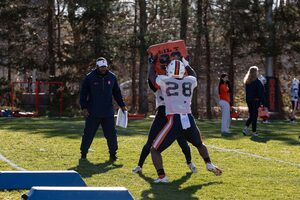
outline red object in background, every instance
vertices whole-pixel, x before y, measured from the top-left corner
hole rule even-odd
[[[128,114],[128,119],[144,119],[145,117],[145,115],[143,114]]]
[[[275,110],[276,106],[275,97],[276,89],[275,89],[276,87],[275,86],[276,82],[275,84],[275,79],[269,79],[269,100],[268,98],[269,102],[269,109],[271,110]]]
[[[237,108],[233,107],[231,107],[230,114],[231,119],[232,118],[236,118],[236,120],[239,116],[239,114]]]
[[[263,106],[262,106],[258,108],[258,115],[260,118],[264,120],[269,119],[270,116],[268,111],[265,111]]]
[[[159,60],[160,55],[165,54],[169,55],[170,56],[172,52],[180,52],[182,57],[187,58],[188,54],[184,40],[177,40],[175,41],[169,41],[165,43],[161,43],[153,45],[150,46],[147,51],[149,56],[158,56],[158,58],[156,61],[155,66],[155,70],[158,75],[165,74],[165,69],[162,68],[160,63]]]
[[[269,111],[272,112],[279,112],[280,105],[279,102],[279,95],[280,97],[279,88],[279,82],[278,78],[272,77],[266,77],[267,79],[267,83],[265,86],[266,95],[266,99],[267,101],[265,106],[267,106]]]
[[[59,101],[59,112],[61,117],[62,115],[62,108],[63,110],[62,103],[62,99],[64,91],[64,83],[62,82],[43,82],[38,81],[34,82],[12,82],[11,85],[11,106],[13,111],[14,106],[14,102],[16,98],[16,95],[14,90],[14,86],[17,84],[35,84],[35,112],[32,116],[38,116],[39,110],[39,85],[43,85],[41,84],[48,85],[58,85],[60,86],[59,90],[60,94]],[[27,115],[23,114],[21,115],[17,113],[14,115],[17,117],[27,116],[25,117],[31,117],[31,113]]]

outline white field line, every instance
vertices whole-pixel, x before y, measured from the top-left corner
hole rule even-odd
[[[27,171],[27,170],[23,168],[18,166],[18,165],[14,163],[10,160],[5,157],[1,154],[0,155],[0,160],[4,161],[5,162],[10,166],[15,169],[21,171]]]
[[[213,145],[205,145],[208,147],[214,149],[218,151],[225,152],[229,152],[244,155],[260,159],[264,160],[271,161],[284,164],[295,166],[299,168],[300,168],[300,164],[292,162],[284,161],[267,157],[262,156],[245,152],[233,149],[229,149],[217,147]],[[5,162],[13,168],[18,170],[21,171],[27,171],[27,170],[19,166],[3,156],[4,155],[0,154],[0,160],[4,161]]]
[[[279,130],[275,130],[274,132],[274,130],[270,131],[270,129],[261,129],[261,127],[258,133],[263,133],[267,135],[268,133],[266,132],[272,132],[272,133],[276,132],[280,132]],[[200,129],[200,132],[203,133],[215,133],[220,134],[221,132],[221,130],[211,131],[212,130],[206,131],[204,129],[204,131]],[[295,131],[295,130],[293,131],[289,131],[289,133],[296,133],[297,137],[298,136],[300,132],[299,131]],[[229,127],[234,128],[240,128],[236,126],[237,127],[231,126]],[[240,129],[241,131],[240,130],[240,135],[242,135],[242,129]],[[141,134],[145,134],[147,135],[148,133],[147,131],[147,133],[143,133]],[[236,130],[232,131],[235,132],[235,131]]]
[[[278,163],[290,165],[300,168],[300,164],[292,162],[285,161],[271,158],[258,155],[237,150],[233,149],[229,149],[217,147],[213,145],[205,145],[208,147],[214,149],[218,151],[224,152],[228,152],[244,155],[260,159],[270,161],[276,162]]]

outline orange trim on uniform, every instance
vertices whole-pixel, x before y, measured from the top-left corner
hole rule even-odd
[[[160,90],[160,86],[156,83],[155,82],[154,87],[159,90]]]
[[[179,75],[179,64],[181,64],[177,61],[175,61],[175,75]]]
[[[167,116],[168,120],[168,121],[164,127],[159,133],[155,139],[152,145],[156,150],[157,150],[163,141],[166,136],[169,132],[173,125],[174,115],[169,115]]]

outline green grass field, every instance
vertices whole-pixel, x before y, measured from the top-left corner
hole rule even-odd
[[[258,130],[261,134],[259,139],[252,139],[241,134],[244,123],[243,121],[233,121],[231,131],[234,133],[232,137],[221,137],[219,133],[220,121],[197,121],[199,127],[203,134],[205,143],[209,148],[212,160],[217,165],[225,171],[221,177],[216,177],[205,169],[204,163],[197,152],[196,148],[191,147],[193,160],[197,167],[199,172],[195,174],[190,173],[181,150],[176,142],[163,153],[165,170],[171,182],[166,184],[156,184],[152,183],[156,175],[150,156],[146,159],[142,175],[131,173],[132,168],[136,166],[141,150],[147,138],[147,132],[152,120],[131,120],[127,129],[118,129],[118,140],[119,144],[118,159],[114,164],[108,162],[109,155],[107,150],[106,141],[100,130],[92,145],[88,156],[89,162],[79,164],[80,153],[79,149],[84,122],[82,118],[47,119],[47,118],[12,119],[0,118],[0,154],[17,165],[27,170],[75,170],[80,173],[88,186],[122,186],[127,188],[135,199],[174,199],[178,200],[187,199],[300,199],[300,142],[298,138],[300,131],[300,124],[291,124],[285,121],[274,121],[270,124],[258,124]],[[23,189],[22,191],[0,191],[0,200],[15,200],[20,199],[21,194],[29,192]],[[0,159],[0,170],[17,170]]]

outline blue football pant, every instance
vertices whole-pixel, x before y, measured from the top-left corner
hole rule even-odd
[[[144,145],[139,159],[138,166],[142,167],[145,161],[145,160],[150,153],[150,151],[152,144],[154,140],[157,136],[160,131],[165,125],[168,121],[167,117],[165,115],[165,106],[159,106],[156,113],[154,121],[153,121],[149,132],[147,141],[145,145]],[[187,164],[191,162],[191,151],[189,146],[186,140],[182,134],[181,136],[177,138],[177,141],[181,149],[185,156]]]
[[[159,133],[155,139],[152,146],[157,150],[161,152],[168,148],[178,137],[184,136],[184,138],[194,146],[198,148],[202,146],[203,145],[199,131],[194,120],[194,117],[190,114],[188,114],[189,119],[191,127],[187,129],[183,129],[181,123],[180,116],[179,114],[175,114],[173,115],[169,115],[168,117],[168,121],[164,127]]]
[[[82,141],[80,149],[82,154],[86,154],[92,143],[96,133],[100,125],[101,125],[104,135],[107,141],[108,149],[109,147],[109,152],[111,155],[115,155],[118,148],[117,139],[117,132],[115,128],[115,123],[113,115],[112,117],[95,118],[88,116],[86,119],[85,123],[84,134],[82,137]]]

